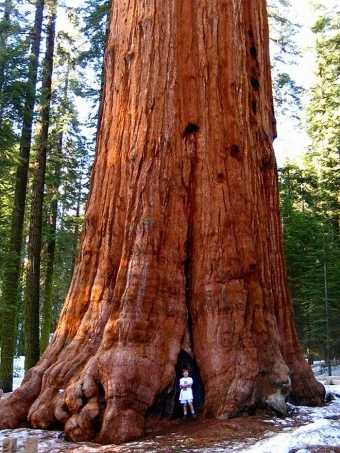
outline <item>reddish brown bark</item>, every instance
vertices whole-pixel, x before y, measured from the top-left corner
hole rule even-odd
[[[205,397],[202,411],[205,416],[230,417],[266,402],[282,412],[285,398],[292,388],[304,404],[320,404],[323,398],[323,387],[316,382],[300,350],[295,332],[283,257],[277,190],[277,171],[271,143],[276,131],[272,102],[265,1],[213,0],[114,2],[106,58],[106,74],[97,152],[81,247],[70,290],[51,344],[37,366],[31,370],[21,387],[3,403],[0,412],[1,427],[17,426],[26,416],[33,427],[46,428],[60,422],[71,440],[95,440],[103,443],[120,442],[143,435],[145,418],[155,413],[173,413],[176,388],[176,365],[191,357],[194,372],[201,378]]]

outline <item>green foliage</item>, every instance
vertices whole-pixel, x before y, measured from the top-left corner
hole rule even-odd
[[[297,329],[300,341],[305,351],[312,351],[320,358],[325,358],[329,354],[333,357],[338,357],[340,353],[340,343],[336,340],[339,336],[340,330],[337,320],[340,314],[339,293],[340,295],[340,238],[333,225],[332,219],[324,208],[327,198],[319,169],[314,167],[308,157],[301,167],[287,163],[280,171],[280,191],[285,255],[295,315]]]
[[[83,219],[83,213],[89,187],[89,178],[94,152],[93,130],[89,129],[89,137],[84,137],[82,129],[87,118],[80,119],[79,111],[79,104],[83,105],[87,91],[81,76],[81,66],[78,59],[77,48],[78,40],[64,32],[58,35],[54,74],[54,79],[51,110],[51,124],[49,132],[49,151],[46,176],[44,209],[45,213],[45,227],[43,231],[42,270],[42,312],[46,313],[41,329],[41,350],[44,350],[58,317],[71,280]],[[53,226],[50,222],[54,217]]]
[[[339,14],[334,11],[334,16],[328,17],[323,17],[319,19],[313,29],[317,37],[316,46],[316,73],[317,79],[312,91],[312,101],[308,109],[309,129],[309,133],[314,140],[313,147],[317,152],[326,150],[331,158],[338,159],[340,146],[339,126],[340,112],[340,85],[339,81],[340,69],[340,21]]]
[[[305,350],[322,359],[338,358],[340,354],[340,329],[338,321],[340,314],[340,176],[339,168],[340,148],[340,25],[339,12],[335,9],[328,11],[320,8],[321,15],[313,28],[316,38],[316,80],[311,92],[311,100],[307,113],[308,131],[312,139],[312,144],[302,163],[298,165],[286,163],[280,172],[281,206],[286,259],[299,339]]]
[[[290,0],[271,0],[267,2],[267,6],[270,34],[272,62],[272,70],[273,90],[275,106],[275,111],[277,116],[289,115],[299,121],[301,106],[301,97],[304,91],[302,87],[297,84],[289,73],[290,67],[296,64],[300,54],[294,39],[301,26],[290,19],[290,15],[292,8]]]
[[[98,103],[100,87],[93,77],[90,84],[84,76],[84,58],[80,56],[84,49],[84,38],[61,31],[57,37],[51,103],[51,114],[48,141],[48,158],[46,170],[44,206],[44,221],[42,237],[42,268],[40,284],[41,292],[41,311],[45,306],[46,299],[51,297],[51,318],[43,328],[42,336],[48,339],[53,330],[70,283],[82,225],[84,208],[88,191],[90,170],[94,152],[95,129],[88,127],[88,118],[83,115],[83,110],[90,110],[92,115],[90,119],[93,125],[93,110],[86,106],[91,103]],[[3,279],[3,267],[6,260],[14,200],[14,189],[17,168],[20,162],[19,155],[20,132],[25,112],[25,95],[27,88],[29,53],[29,34],[33,21],[33,14],[28,14],[25,20],[10,13],[6,22],[0,21],[0,71],[0,244],[0,285]],[[24,308],[22,302],[25,298],[26,287],[19,288],[20,298],[15,308],[18,318],[17,352],[22,353],[24,349],[23,340],[23,324]],[[15,1],[11,3],[14,11],[34,11],[34,5],[30,6],[28,2],[21,9]],[[76,8],[72,7],[66,10],[74,22],[79,19]],[[50,252],[53,241],[56,247],[53,256],[53,267],[50,266]],[[0,306],[4,307],[4,303],[7,297],[4,292],[0,292]],[[20,262],[25,263],[27,251],[25,246]],[[55,229],[51,228],[50,218],[56,216]],[[34,131],[38,130],[36,121],[37,117],[34,115]],[[28,188],[27,197],[30,201],[31,183]],[[42,73],[41,67],[37,73],[41,82]],[[27,237],[27,219],[23,234]],[[11,370],[8,368],[6,376],[6,381],[10,376]],[[36,146],[37,140],[33,136],[32,147]],[[45,310],[42,316],[47,319],[49,315]],[[102,56],[98,55],[97,59],[102,65]],[[13,334],[13,326],[9,322],[8,326]],[[2,329],[7,337],[10,333]],[[95,92],[95,99],[90,98]]]
[[[298,31],[299,25],[293,22],[289,19],[289,15],[291,4],[291,0],[269,0],[267,3],[268,16],[270,29],[270,38],[273,44],[277,46],[280,52],[274,56],[276,60],[287,63],[287,58],[289,58],[289,62],[292,63],[291,58],[299,54],[296,44],[294,42],[293,38]]]
[[[297,112],[301,107],[301,98],[304,93],[304,89],[300,86],[293,80],[289,74],[285,73],[277,73],[273,81],[274,99],[277,107],[281,114],[291,112],[291,115],[297,119],[300,117]]]
[[[27,21],[20,13],[19,3],[15,1],[0,3],[0,144],[0,243],[0,277],[1,297],[0,301],[1,323],[0,327],[1,335],[1,352],[0,385],[6,391],[12,390],[12,376],[13,356],[16,340],[17,304],[19,280],[16,271],[20,264],[20,255],[11,247],[15,243],[21,245],[21,237],[12,234],[14,225],[16,225],[16,214],[20,211],[16,202],[14,189],[16,185],[17,176],[17,169],[21,166],[22,162],[19,157],[19,133],[25,112],[24,105],[29,62],[28,51],[29,37],[27,33]],[[5,281],[9,282],[6,286]]]
[[[340,21],[338,12],[334,11],[333,15],[328,15],[319,19],[313,29],[316,34],[316,63],[317,67],[316,80],[312,90],[312,100],[308,109],[308,130],[313,140],[311,156],[320,168],[322,183],[325,196],[324,205],[324,212],[332,221],[334,227],[339,234],[340,214],[340,201],[339,197],[340,183],[340,97]]]
[[[86,95],[92,98],[92,104],[95,113],[90,118],[90,127],[96,127],[98,118],[99,105],[101,97],[101,89],[103,81],[103,64],[106,41],[108,30],[109,16],[112,0],[86,0],[77,10],[78,14],[79,26],[83,41],[81,48],[79,49],[78,60],[79,67],[88,74],[87,83],[83,88]]]
[[[83,5],[79,9],[82,19],[81,31],[86,38],[87,44],[86,49],[80,52],[79,56],[79,60],[83,67],[86,67],[90,63],[93,67],[97,76],[101,77],[103,59],[106,41],[109,14],[112,1],[110,0],[86,0]]]
[[[10,9],[5,10],[5,3],[0,3],[0,121],[0,256],[4,257],[8,246],[9,232],[8,227],[11,222],[11,211],[13,204],[15,173],[18,163],[19,128],[22,121],[25,86],[25,79],[28,73],[27,44],[27,21],[19,14],[17,2],[13,1],[10,5]],[[0,260],[0,284],[3,277],[3,264],[6,260]]]

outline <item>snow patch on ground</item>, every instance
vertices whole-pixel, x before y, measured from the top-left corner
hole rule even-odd
[[[334,400],[326,406],[313,408],[304,406],[298,407],[293,407],[296,414],[300,419],[305,421],[306,424],[297,428],[289,429],[268,439],[261,440],[251,447],[241,450],[245,453],[271,453],[275,451],[275,453],[289,453],[292,449],[298,453],[308,452],[310,448],[314,447],[325,446],[333,447],[340,446],[340,385],[325,385],[326,391],[336,395]],[[281,426],[288,422],[289,418],[281,421]]]

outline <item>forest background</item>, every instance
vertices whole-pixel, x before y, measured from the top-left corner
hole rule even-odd
[[[49,341],[69,286],[81,232],[95,148],[97,122],[100,105],[106,30],[111,0],[85,0],[80,3],[62,0],[6,0],[0,2],[0,347],[0,387],[11,392],[13,383],[13,356],[24,355],[26,370],[35,365]],[[340,179],[339,166],[340,144],[340,23],[339,8],[333,0],[322,0],[318,5],[299,0],[299,10],[294,4],[297,0],[268,0],[271,44],[273,89],[279,137],[274,145],[278,156],[281,211],[286,260],[298,334],[304,352],[308,361],[323,360],[330,374],[340,355],[340,325],[338,321],[340,308]],[[308,36],[309,49],[305,48],[304,36]],[[301,3],[305,8],[300,16]]]

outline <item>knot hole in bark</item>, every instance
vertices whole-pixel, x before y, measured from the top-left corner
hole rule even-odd
[[[274,162],[273,155],[267,155],[262,158],[262,166],[261,170],[270,169],[272,169],[274,164]]]
[[[187,137],[189,135],[194,134],[199,131],[199,126],[193,123],[189,123],[185,129],[182,135],[183,137]]]
[[[258,79],[254,78],[256,77],[251,77],[250,80],[251,86],[256,90],[258,90],[260,86]]]
[[[239,146],[236,144],[235,144],[231,146],[230,155],[234,158],[235,158],[240,161],[241,159],[241,154]]]
[[[250,55],[254,57],[258,56],[257,55],[257,50],[255,46],[251,46],[250,49]]]
[[[217,182],[221,183],[225,182],[226,179],[224,174],[222,173],[218,173],[217,176]]]

